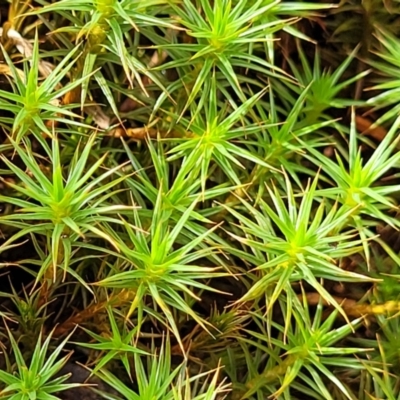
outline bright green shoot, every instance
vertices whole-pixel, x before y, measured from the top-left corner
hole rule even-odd
[[[309,284],[329,303],[339,310],[346,319],[346,315],[338,303],[319,281],[322,279],[359,282],[370,280],[368,277],[341,269],[338,264],[341,258],[360,251],[362,241],[353,239],[355,232],[340,233],[340,229],[353,210],[351,209],[345,213],[338,213],[337,204],[333,205],[329,211],[323,201],[314,212],[316,196],[317,177],[304,191],[299,205],[289,179],[286,175],[286,184],[287,204],[277,188],[271,189],[267,187],[273,206],[260,199],[258,210],[245,200],[240,200],[252,219],[227,206],[227,208],[232,215],[237,218],[244,233],[243,237],[232,233],[231,236],[243,244],[253,252],[245,252],[231,247],[229,251],[256,265],[256,270],[260,275],[246,294],[242,297],[241,302],[265,297],[269,311],[278,299],[283,291],[290,291],[292,283],[303,280]]]
[[[244,162],[249,162],[259,165],[268,170],[275,170],[272,166],[245,148],[241,143],[246,144],[246,134],[250,136],[255,132],[259,131],[264,127],[257,124],[252,124],[243,126],[242,119],[251,109],[263,93],[256,94],[231,111],[227,106],[219,111],[217,83],[215,73],[209,80],[209,97],[207,109],[202,114],[196,107],[191,121],[183,117],[180,122],[192,135],[184,139],[177,140],[177,145],[170,150],[169,161],[185,158],[191,161],[194,169],[200,171],[200,176],[203,195],[212,163],[216,163],[234,185],[241,185],[241,181],[237,171],[245,170]]]
[[[314,149],[309,149],[311,155],[307,157],[320,167],[329,178],[334,182],[335,186],[330,188],[318,190],[317,195],[339,201],[344,206],[343,210],[353,222],[360,236],[364,240],[363,245],[365,254],[368,261],[370,257],[370,249],[365,239],[375,236],[369,229],[374,224],[374,220],[383,221],[391,226],[400,226],[397,219],[390,216],[389,212],[396,210],[396,206],[390,196],[399,191],[400,185],[391,185],[379,186],[374,184],[392,168],[400,162],[400,153],[395,151],[400,138],[393,139],[397,133],[400,122],[400,118],[397,119],[386,136],[381,142],[367,162],[363,162],[361,150],[358,146],[355,122],[355,114],[353,113],[349,142],[349,149],[348,160],[344,159],[337,154],[335,162]]]
[[[210,371],[191,376],[187,369],[185,363],[175,368],[171,364],[171,352],[170,343],[167,337],[160,350],[159,354],[149,355],[144,363],[139,354],[134,354],[135,376],[134,378],[138,385],[136,392],[126,385],[113,374],[106,370],[99,370],[96,375],[120,393],[124,398],[134,400],[152,399],[155,400],[223,400],[229,390],[229,386],[220,382],[219,375],[219,371]]]
[[[76,59],[70,61],[78,49],[76,48],[69,52],[63,59],[45,78],[41,83],[40,77],[40,63],[38,39],[36,36],[33,48],[32,56],[30,60],[24,63],[24,71],[19,71],[3,48],[3,54],[12,73],[13,78],[14,94],[8,91],[0,90],[0,105],[3,110],[9,111],[15,115],[12,124],[12,135],[17,145],[26,134],[33,133],[40,142],[43,142],[42,135],[53,137],[52,128],[47,126],[45,122],[51,122],[51,127],[58,123],[66,123],[67,125],[84,126],[81,122],[75,121],[78,116],[69,110],[73,106],[69,105],[68,107],[60,105],[61,99],[65,94],[71,91],[82,83],[83,79],[79,79],[62,86],[61,82],[71,70],[76,62]],[[2,121],[9,122],[7,118]]]
[[[291,178],[296,182],[299,187],[303,185],[298,175],[301,174],[314,175],[313,171],[306,167],[299,161],[308,148],[304,148],[304,142],[309,147],[313,147],[317,148],[322,146],[326,143],[324,136],[318,134],[328,125],[333,121],[321,121],[310,125],[304,126],[302,122],[304,117],[303,112],[305,107],[305,103],[310,93],[312,84],[305,87],[287,115],[281,116],[277,109],[276,102],[280,100],[282,92],[281,90],[275,92],[273,84],[269,86],[268,111],[263,101],[256,101],[255,107],[262,121],[268,121],[268,125],[263,126],[259,123],[260,131],[254,133],[256,140],[251,141],[257,143],[257,147],[253,146],[262,155],[261,158],[277,169],[284,169]],[[258,187],[258,195],[265,193],[265,183],[271,178],[271,174],[266,174],[265,168],[261,164],[256,164],[251,174],[251,181],[254,186]],[[274,173],[274,178],[282,182],[285,178],[282,175]]]
[[[331,370],[332,365],[336,368],[362,370],[365,366],[353,355],[367,351],[362,348],[342,347],[335,345],[361,325],[362,318],[359,318],[337,328],[333,327],[338,315],[337,310],[333,311],[325,320],[323,316],[323,308],[322,301],[319,302],[315,314],[310,309],[303,291],[303,301],[293,294],[289,297],[291,304],[281,301],[282,314],[287,316],[287,309],[291,309],[290,313],[295,319],[284,327],[273,321],[268,321],[259,315],[254,316],[259,327],[264,329],[265,332],[245,331],[257,340],[241,339],[248,344],[251,344],[262,349],[268,349],[272,345],[281,350],[280,357],[273,357],[264,372],[247,382],[248,391],[243,395],[242,399],[248,399],[263,388],[277,387],[275,392],[270,394],[277,398],[281,397],[290,398],[292,384],[297,380],[296,389],[301,388],[299,381],[303,380],[305,384],[303,388],[308,387],[325,399],[334,400],[324,381],[331,381],[344,394],[347,399],[353,400],[351,392],[346,386]],[[269,334],[269,324],[279,332],[278,338],[271,338]]]
[[[210,246],[203,248],[199,247],[207,238],[215,228],[207,231],[190,241],[181,242],[183,230],[189,219],[198,201],[197,199],[187,208],[178,221],[170,221],[169,204],[164,202],[164,196],[160,189],[148,230],[150,234],[146,234],[138,211],[134,209],[134,222],[137,229],[133,230],[129,224],[125,222],[125,227],[129,241],[125,243],[110,226],[107,231],[117,244],[120,254],[113,254],[119,258],[119,263],[113,265],[109,276],[96,284],[100,286],[133,291],[135,295],[127,317],[137,310],[138,314],[138,325],[141,326],[146,296],[150,296],[155,306],[161,310],[166,321],[181,344],[179,330],[170,307],[172,307],[188,315],[206,329],[206,322],[193,311],[190,304],[185,300],[185,296],[201,301],[195,291],[214,290],[202,282],[208,279],[227,275],[219,271],[217,267],[208,267],[194,262],[205,258],[215,250]],[[176,244],[181,245],[175,249]]]
[[[137,173],[126,180],[126,184],[129,186],[136,201],[142,208],[146,208],[146,201],[150,201],[153,205],[157,203],[160,189],[164,192],[164,202],[170,204],[170,218],[178,221],[185,210],[193,204],[198,198],[202,185],[205,181],[201,179],[198,164],[197,152],[191,152],[182,162],[174,180],[170,180],[170,176],[172,167],[168,161],[164,143],[159,144],[156,148],[151,140],[147,143],[150,152],[152,163],[157,180],[155,185],[151,178],[151,174],[152,170],[148,171],[142,166],[125,141],[123,141],[124,148],[131,162],[132,168]],[[202,227],[198,224],[192,224],[190,220],[195,220],[207,223],[213,223],[207,218],[208,214],[218,212],[218,207],[212,209],[202,208],[200,211],[192,210],[192,214],[185,227],[188,230],[196,231]],[[227,183],[225,183],[203,191],[202,200],[203,202],[211,200],[227,194],[235,188]]]
[[[376,84],[369,89],[374,90],[378,90],[380,93],[368,99],[367,103],[374,106],[373,112],[379,110],[385,107],[391,108],[387,111],[375,121],[376,126],[395,118],[400,113],[400,105],[398,101],[398,97],[400,92],[400,81],[399,77],[400,65],[399,54],[400,56],[400,43],[398,38],[383,29],[379,29],[378,35],[379,43],[382,47],[376,52],[380,59],[379,61],[371,60],[368,63],[377,70],[382,77],[379,77]]]
[[[248,68],[270,75],[279,73],[284,76],[283,71],[263,59],[252,54],[253,47],[264,42],[267,35],[277,31],[288,25],[292,21],[275,19],[267,22],[260,22],[262,16],[270,12],[278,2],[271,2],[265,5],[264,0],[256,0],[251,6],[248,0],[239,0],[235,6],[230,0],[217,0],[213,2],[206,0],[199,0],[197,6],[190,0],[183,0],[181,5],[170,4],[177,16],[179,23],[187,29],[187,34],[194,38],[194,43],[188,44],[178,43],[166,44],[156,47],[164,49],[168,52],[178,51],[174,60],[163,65],[162,68],[176,68],[180,69],[188,97],[182,113],[197,97],[201,93],[199,103],[207,103],[210,94],[207,82],[216,70],[220,71],[225,79],[242,101],[246,101],[236,69],[241,67]],[[190,74],[188,68],[191,64],[194,68]]]
[[[272,7],[260,15],[259,24],[269,23],[272,21],[282,21],[281,17],[290,18],[285,20],[284,19],[285,24],[282,28],[282,30],[300,39],[308,41],[314,41],[309,37],[303,31],[297,28],[296,24],[293,24],[292,17],[295,21],[299,18],[304,18],[318,15],[318,10],[331,9],[334,4],[323,4],[307,2],[274,1],[270,0],[266,3]],[[265,53],[268,57],[269,62],[274,63],[275,59],[275,53],[277,49],[275,45],[276,39],[274,33],[264,33],[266,40],[264,43]],[[254,4],[256,0],[247,1],[250,5]],[[240,0],[233,1],[234,5],[241,2]]]
[[[13,374],[0,370],[0,381],[3,387],[0,391],[0,398],[7,400],[55,400],[59,398],[52,394],[81,386],[80,384],[69,383],[65,383],[69,376],[67,375],[56,377],[57,374],[67,362],[71,354],[60,358],[59,357],[63,349],[69,338],[68,336],[49,356],[49,347],[52,335],[50,333],[42,344],[42,333],[39,337],[29,365],[28,366],[18,345],[10,331],[8,331],[8,336],[10,340],[15,359],[16,368]]]
[[[362,72],[342,82],[339,81],[354,58],[358,49],[356,48],[342,63],[334,72],[322,70],[320,63],[321,61],[319,51],[315,50],[314,65],[310,66],[307,57],[299,44],[297,47],[301,61],[302,69],[297,67],[293,60],[288,60],[294,75],[302,86],[306,87],[310,86],[306,97],[305,106],[302,110],[305,115],[302,126],[309,126],[327,118],[323,113],[328,109],[333,107],[338,108],[342,108],[357,104],[357,102],[339,98],[341,91],[352,83],[360,79],[369,73],[369,71]]]
[[[111,334],[107,337],[102,336],[83,328],[85,332],[89,334],[97,343],[77,343],[81,346],[100,351],[101,355],[97,361],[95,369],[91,372],[94,374],[112,360],[117,359],[121,360],[130,377],[131,373],[131,365],[129,359],[131,354],[137,354],[146,355],[146,352],[137,348],[134,344],[134,338],[137,333],[137,328],[129,329],[124,325],[124,332],[121,334],[120,330],[112,310],[108,307],[107,311],[111,329]]]
[[[99,69],[108,61],[120,64],[131,88],[137,83],[144,93],[149,96],[141,77],[145,76],[164,90],[163,84],[158,75],[149,71],[144,61],[137,57],[136,38],[132,41],[129,37],[134,37],[142,27],[155,26],[167,29],[177,29],[171,20],[156,17],[153,13],[153,9],[168,2],[161,0],[148,0],[145,5],[140,1],[96,0],[62,0],[53,4],[49,4],[34,11],[30,14],[39,14],[51,12],[60,14],[65,17],[69,18],[75,26],[78,20],[80,24],[79,29],[62,28],[58,31],[70,31],[76,34],[77,41],[85,36],[87,40],[84,52],[85,57],[82,68],[83,76],[81,82],[84,82],[81,94],[81,103],[83,107],[89,88],[89,82],[87,77],[93,73],[96,80],[114,112],[118,117],[118,110],[112,93],[103,74]],[[86,17],[77,20],[74,14],[78,10]],[[130,46],[125,46],[124,41],[130,42]],[[101,57],[108,53],[107,57]]]
[[[14,244],[18,239],[30,234],[45,236],[51,243],[51,251],[38,274],[38,281],[50,265],[53,267],[53,279],[55,279],[57,266],[62,266],[65,271],[73,272],[69,269],[69,263],[72,253],[72,244],[79,239],[84,237],[88,233],[105,240],[115,246],[113,239],[105,233],[101,226],[102,221],[121,223],[116,218],[106,216],[111,213],[132,208],[124,205],[109,204],[107,200],[113,195],[112,189],[122,182],[126,177],[120,177],[105,183],[106,179],[112,176],[121,166],[116,167],[97,176],[97,172],[101,167],[108,154],[105,154],[88,168],[88,163],[96,135],[92,135],[83,148],[78,146],[71,161],[67,176],[64,178],[63,162],[60,157],[60,150],[58,138],[52,139],[52,148],[47,148],[52,168],[51,174],[43,171],[29,146],[25,150],[13,142],[16,151],[28,170],[33,173],[33,177],[2,155],[2,160],[21,183],[17,184],[6,182],[15,192],[15,197],[0,195],[0,201],[16,206],[17,210],[13,213],[0,217],[1,224],[19,227],[19,231],[12,236],[1,246],[1,250],[5,250]]]

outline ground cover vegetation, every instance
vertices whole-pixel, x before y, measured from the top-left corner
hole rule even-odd
[[[398,203],[400,196],[400,2],[396,0],[343,0],[339,2],[264,0],[2,0],[0,10],[0,398],[14,400],[88,399],[173,400],[270,399],[400,399],[400,224]]]

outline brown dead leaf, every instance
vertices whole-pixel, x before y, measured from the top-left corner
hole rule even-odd
[[[105,130],[109,128],[111,124],[111,120],[109,116],[105,114],[99,105],[92,105],[84,108],[84,111],[93,118],[93,120],[98,127]]]
[[[138,128],[131,128],[125,129],[121,128],[117,128],[113,131],[112,135],[115,137],[129,137],[136,140],[143,140],[149,137],[150,138],[157,138],[157,136],[158,130],[154,128],[145,127],[142,127]]]
[[[12,78],[13,76],[13,75],[9,66],[4,64],[0,64],[0,74],[6,75]],[[18,74],[23,81],[25,81],[25,75],[23,71],[17,68],[15,68]]]
[[[379,141],[382,141],[385,137],[387,133],[386,129],[382,128],[384,127],[378,126],[372,127],[374,122],[367,118],[360,116],[356,115],[356,126],[358,131],[365,135],[370,136]]]
[[[80,87],[76,87],[72,90],[68,92],[63,96],[62,103],[65,105],[73,104],[75,103],[79,103],[80,101],[81,91],[81,87],[79,86]]]
[[[394,301],[389,301],[384,303],[378,304],[358,304],[356,300],[338,297],[339,296],[332,296],[341,306],[348,316],[359,317],[369,315],[380,315],[391,314],[400,312],[400,302]],[[307,304],[316,306],[321,301],[324,306],[331,306],[325,299],[321,299],[320,293],[306,293]],[[298,295],[299,299],[302,300],[304,295]]]
[[[9,40],[14,44],[20,54],[29,59],[32,57],[33,49],[33,45],[29,41],[22,37],[19,32],[12,28],[8,27],[7,29],[0,28],[0,37],[6,35]],[[54,65],[48,62],[43,60],[39,60],[38,68],[41,76],[45,78],[48,77],[54,68]]]

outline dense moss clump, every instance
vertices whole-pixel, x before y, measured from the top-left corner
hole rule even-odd
[[[399,356],[400,352],[400,245],[398,204],[400,189],[400,7],[397,1],[345,0],[339,3],[259,0],[6,0],[0,6],[0,398],[13,400],[90,399],[166,400],[279,399],[359,400],[400,398]]]

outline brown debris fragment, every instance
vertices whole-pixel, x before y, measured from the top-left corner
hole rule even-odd
[[[380,126],[373,126],[374,124],[375,123],[368,118],[357,115],[356,118],[356,126],[358,131],[365,135],[370,136],[377,140],[378,141],[382,141],[385,137],[387,133],[386,129]]]

